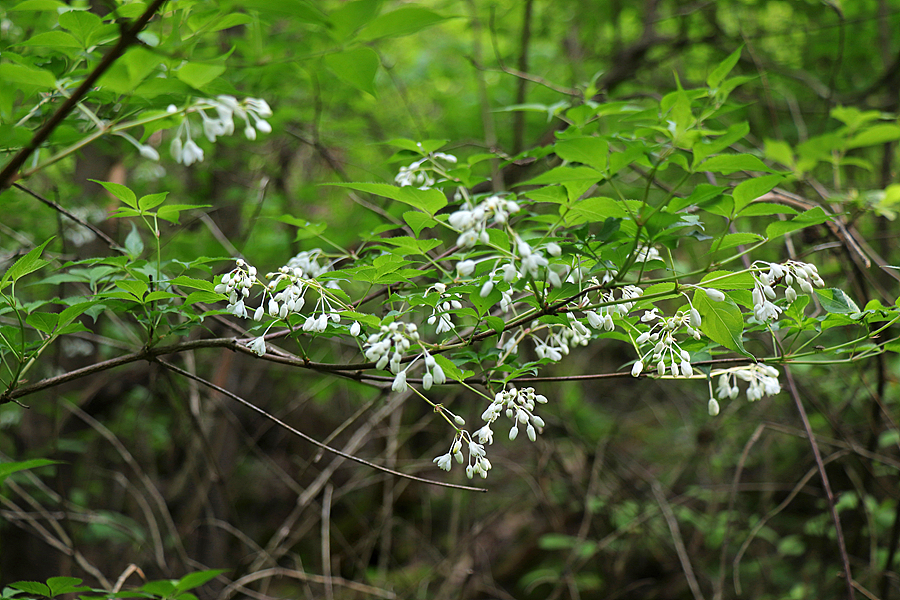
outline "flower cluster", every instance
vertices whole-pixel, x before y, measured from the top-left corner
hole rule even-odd
[[[740,380],[748,383],[746,394],[749,401],[755,401],[760,399],[764,396],[771,396],[780,393],[781,387],[779,380],[779,372],[775,367],[759,363],[722,370],[717,370],[712,373],[712,377],[718,376],[718,383],[716,395],[719,400],[727,398],[732,400],[736,399],[740,391],[737,382]],[[711,395],[709,402],[709,412],[712,417],[719,413],[719,405],[717,399]]]
[[[239,258],[236,262],[236,267],[230,272],[223,275],[220,283],[214,287],[214,292],[228,294],[228,304],[225,310],[241,318],[249,318],[244,301],[249,295],[250,288],[258,281],[256,277],[257,269],[247,264],[244,260]]]
[[[820,287],[824,285],[815,265],[791,260],[784,264],[760,262],[755,264],[760,265],[759,270],[754,272],[754,288],[752,294],[755,318],[760,322],[766,322],[775,319],[782,310],[772,302],[776,297],[775,286],[779,283],[786,285],[785,298],[789,305],[797,298],[797,293],[792,286],[796,282],[804,294],[813,294],[813,285]]]
[[[270,133],[273,129],[266,119],[272,116],[272,111],[265,99],[247,98],[240,102],[232,96],[221,95],[214,99],[200,99],[191,107],[185,113],[195,113],[201,116],[203,134],[213,144],[218,137],[233,134],[235,130],[234,118],[238,117],[244,124],[243,133],[250,140],[256,140],[257,132]],[[195,124],[186,116],[179,125],[170,146],[170,153],[177,162],[189,166],[204,159],[204,152],[193,139]],[[173,105],[169,105],[168,112],[174,114],[179,110]],[[207,111],[213,112],[216,116],[211,116]]]
[[[446,294],[446,285],[441,283],[437,283],[430,288],[437,292],[440,296],[438,301],[427,321],[429,325],[437,324],[436,332],[438,335],[453,330],[455,326],[450,317],[449,311],[453,309],[461,309],[462,305],[456,295]]]
[[[548,334],[543,340],[534,335],[535,352],[540,359],[546,358],[555,362],[562,360],[563,356],[568,355],[572,346],[586,346],[592,337],[590,331],[570,313],[567,313],[569,322],[566,326],[557,324],[548,326]]]
[[[376,369],[383,369],[387,366],[395,376],[392,386],[393,390],[399,392],[407,389],[406,377],[407,369],[400,370],[401,361],[404,355],[414,343],[418,343],[419,336],[416,324],[396,321],[388,325],[382,325],[379,332],[370,335],[364,345],[364,352],[367,359],[376,362]]]
[[[483,444],[474,441],[467,432],[463,431],[456,434],[449,451],[445,454],[435,458],[433,462],[441,469],[447,471],[451,469],[454,457],[459,464],[464,463],[463,447],[467,447],[469,454],[468,464],[466,468],[466,475],[470,480],[477,473],[483,478],[487,478],[487,473],[492,466],[486,455]]]
[[[474,434],[482,444],[493,444],[493,432],[490,426],[503,414],[512,421],[513,425],[509,433],[509,439],[514,440],[518,434],[519,425],[525,426],[527,436],[532,442],[536,440],[536,434],[545,424],[543,420],[534,413],[536,403],[541,404],[547,403],[547,397],[535,393],[534,389],[530,387],[519,390],[514,388],[496,393],[494,399],[482,415],[482,419],[487,423]]]
[[[675,337],[682,328],[692,337],[700,339],[699,329],[701,322],[701,315],[692,305],[690,310],[681,310],[671,317],[659,316],[657,307],[644,312],[640,322],[652,324],[648,330],[639,335],[635,341],[638,346],[653,343],[652,348],[644,353],[639,360],[635,362],[632,368],[632,375],[636,377],[642,372],[648,359],[656,365],[657,374],[663,377],[668,369],[672,376],[692,377],[693,371],[689,353],[680,346]]]
[[[407,166],[400,168],[395,181],[400,187],[415,186],[421,189],[427,189],[435,185],[436,181],[434,176],[438,165],[436,158],[451,164],[455,164],[458,160],[455,156],[440,152],[435,152]]]
[[[452,227],[460,232],[457,242],[458,247],[471,248],[478,242],[489,243],[487,229],[490,224],[507,224],[510,215],[519,211],[521,207],[514,201],[505,199],[493,194],[474,207],[467,203],[462,208],[450,214],[448,222]]]

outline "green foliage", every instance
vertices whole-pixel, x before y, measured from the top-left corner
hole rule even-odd
[[[884,482],[896,477],[893,369],[898,351],[895,249],[886,241],[900,195],[896,183],[897,105],[877,96],[891,74],[874,52],[845,44],[833,69],[832,20],[818,7],[776,1],[711,3],[690,11],[675,3],[526,3],[259,0],[163,3],[117,1],[103,7],[28,0],[0,9],[0,127],[3,275],[0,281],[0,427],[14,434],[0,443],[0,477],[2,497],[9,527],[21,525],[73,559],[82,578],[0,574],[9,584],[2,597],[100,597],[197,598],[192,590],[296,597],[324,585],[331,597],[361,593],[392,597],[608,597],[651,579],[671,597],[728,596],[728,575],[752,597],[839,597],[842,582],[821,577],[849,567],[870,590],[892,582],[897,503]],[[836,9],[840,28],[858,26],[857,40],[890,29],[890,16],[871,17],[859,3]],[[832,487],[808,496],[810,451],[834,441]],[[129,563],[152,574],[124,592],[113,576]],[[348,457],[390,476],[383,480],[336,470]],[[459,472],[497,482],[490,495],[471,495]],[[492,537],[487,560],[475,551],[482,526]],[[60,463],[54,482],[28,470]],[[125,32],[146,13],[151,18],[135,38]],[[488,573],[469,588],[457,574]],[[423,481],[464,489],[431,491]],[[766,482],[744,494],[740,481]],[[321,520],[321,540],[308,533]]]

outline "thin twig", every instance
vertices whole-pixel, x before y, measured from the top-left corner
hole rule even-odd
[[[240,403],[293,434],[310,443],[341,457],[395,476],[433,485],[467,491],[486,492],[487,488],[481,488],[448,483],[419,477],[393,470],[341,451],[326,445],[296,429],[241,397],[215,384],[156,357],[155,361],[168,369],[194,380]]]
[[[790,393],[796,405],[808,437],[822,481],[835,529],[837,541],[847,588],[847,600],[855,600],[855,595],[849,557],[847,551],[842,528],[840,518],[835,506],[834,496],[832,492],[823,461],[820,453],[807,415],[789,367],[785,366],[784,370]]]
[[[79,224],[88,229],[98,237],[102,239],[111,249],[120,250],[119,244],[98,228],[87,221],[75,215],[60,205],[56,202],[44,197],[37,193],[15,182],[12,186],[28,194]]]

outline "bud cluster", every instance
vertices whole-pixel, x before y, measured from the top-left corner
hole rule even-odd
[[[692,377],[693,371],[689,353],[680,346],[675,337],[682,328],[693,338],[700,339],[701,315],[692,305],[689,310],[681,310],[671,317],[659,316],[657,307],[644,312],[640,322],[651,323],[650,329],[639,335],[635,341],[638,346],[653,344],[652,348],[644,353],[639,360],[634,363],[631,375],[638,376],[643,370],[646,362],[656,363],[657,375],[664,376],[668,370],[672,376]]]
[[[509,216],[519,211],[521,207],[514,201],[505,199],[497,195],[492,195],[473,207],[467,201],[464,207],[450,214],[448,222],[453,228],[460,232],[457,242],[458,246],[465,248],[472,248],[477,242],[486,243],[490,242],[487,229],[491,223],[501,225],[508,223]]]
[[[784,296],[789,306],[797,297],[797,293],[793,287],[795,282],[804,294],[812,294],[814,285],[819,287],[824,286],[824,282],[819,275],[815,265],[791,260],[784,264],[760,262],[756,263],[758,271],[754,271],[754,288],[752,294],[755,318],[762,323],[775,319],[782,310],[772,302],[777,297],[774,287],[781,282],[786,286]]]
[[[435,159],[439,159],[451,164],[455,164],[458,160],[455,156],[440,152],[434,152],[425,157],[412,163],[408,166],[401,166],[395,178],[395,182],[401,187],[411,186],[415,186],[422,190],[427,189],[435,185],[436,181],[434,177],[435,169],[438,164]]]
[[[382,325],[379,332],[370,335],[364,345],[364,352],[367,359],[376,362],[376,369],[383,369],[387,367],[397,376],[392,387],[397,391],[406,390],[406,370],[401,371],[400,366],[404,353],[408,351],[412,345],[419,342],[419,336],[416,324],[396,321],[388,325]]]
[[[213,290],[218,293],[225,293],[228,297],[228,304],[225,310],[241,318],[249,318],[244,301],[249,296],[250,288],[258,281],[256,277],[257,269],[247,264],[244,260],[239,258],[236,262],[236,266],[231,272],[224,274],[220,282]]]
[[[482,415],[482,419],[487,422],[482,428],[475,432],[475,435],[481,443],[493,444],[493,432],[490,426],[503,414],[512,421],[513,425],[509,433],[509,439],[514,440],[518,434],[519,425],[525,426],[527,436],[533,443],[536,439],[536,433],[546,425],[542,419],[534,413],[535,405],[547,403],[547,397],[536,393],[533,388],[529,387],[520,390],[513,388],[504,391],[498,392],[492,402]]]

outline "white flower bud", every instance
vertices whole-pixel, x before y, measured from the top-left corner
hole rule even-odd
[[[722,291],[716,289],[708,288],[705,290],[708,297],[714,301],[719,302],[724,301],[726,296]]]
[[[637,360],[634,364],[632,368],[631,373],[633,377],[638,377],[642,371],[644,366],[641,360]]]
[[[554,257],[560,257],[562,249],[557,243],[553,242],[549,242],[546,247],[548,254]]]
[[[481,288],[479,294],[481,298],[485,298],[490,295],[493,290],[494,284],[492,280],[488,280]]]
[[[518,434],[518,427],[516,423],[512,428],[509,433],[509,438],[511,441],[516,439],[516,438]]]
[[[465,260],[458,262],[456,266],[458,275],[461,277],[467,277],[473,273],[475,269],[476,263],[471,260]]]
[[[708,411],[710,416],[718,416],[720,408],[718,403],[715,398],[710,398],[708,404]]]

